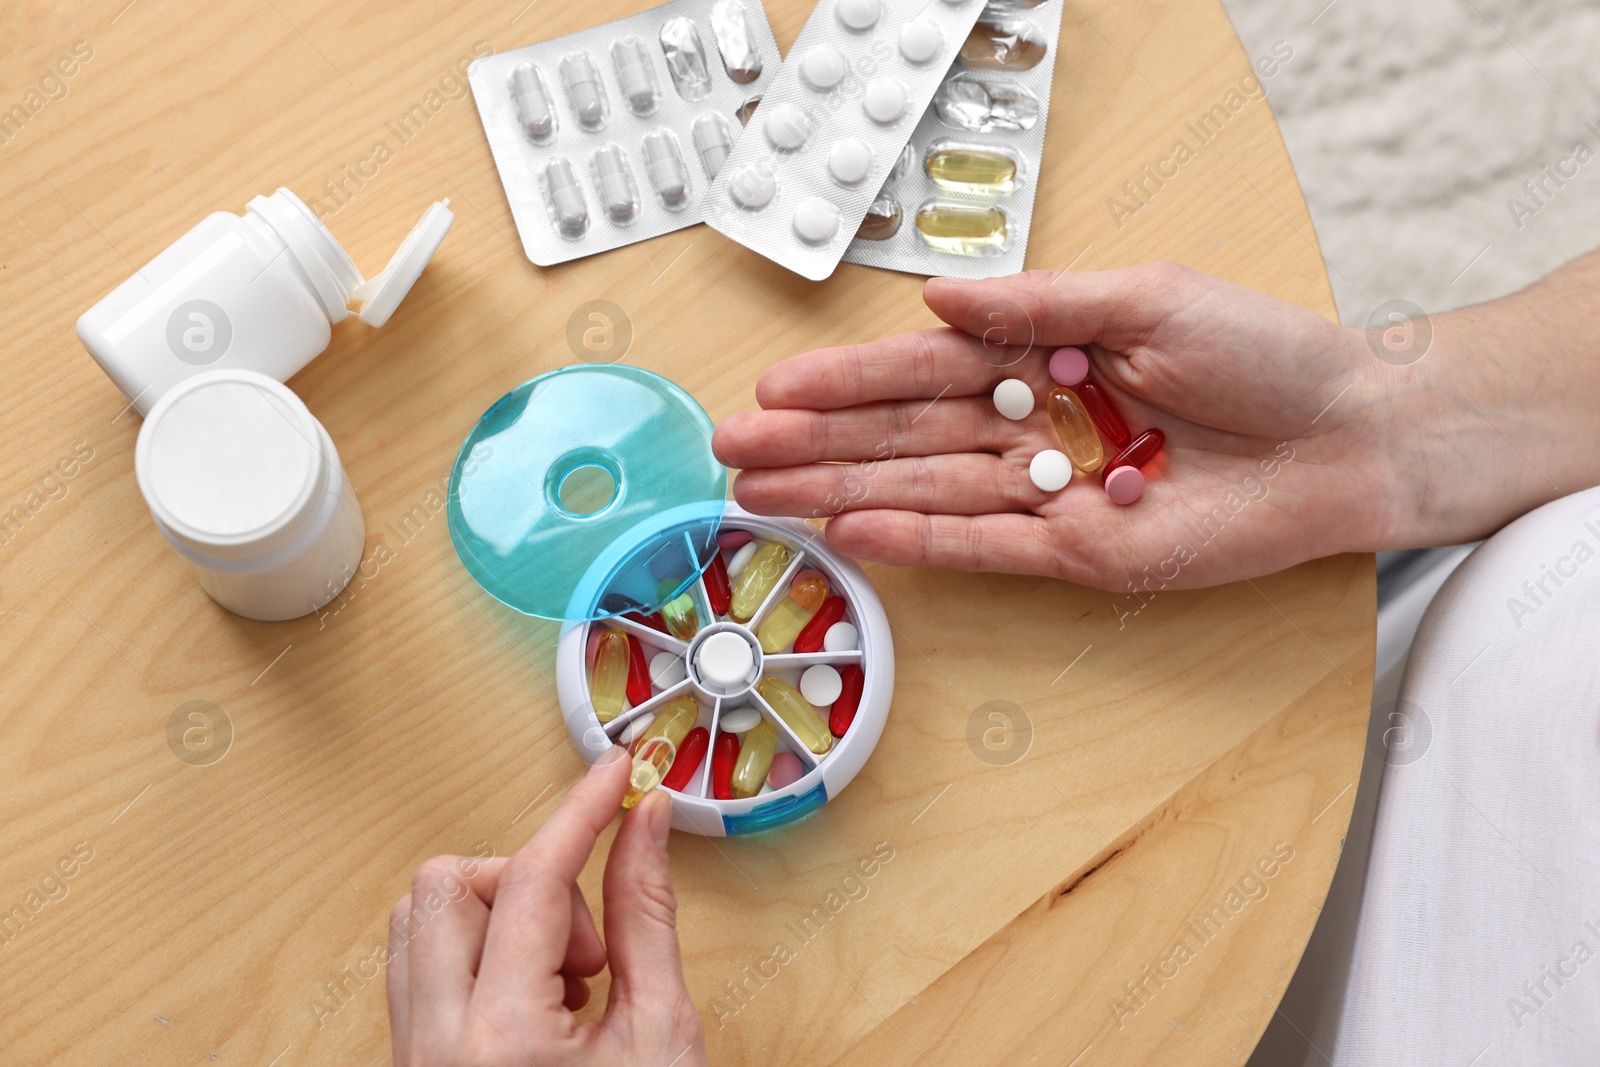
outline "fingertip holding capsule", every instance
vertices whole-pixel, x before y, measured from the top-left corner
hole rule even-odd
[[[676,755],[676,745],[666,737],[659,736],[650,738],[643,743],[633,757],[627,788],[620,805],[624,810],[636,805],[662,782]]]

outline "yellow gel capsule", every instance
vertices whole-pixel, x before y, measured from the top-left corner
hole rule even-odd
[[[660,608],[662,619],[671,635],[681,640],[687,641],[693,639],[699,628],[699,620],[693,597],[687,591]],[[663,595],[678,583],[669,579],[661,582],[661,591]]]
[[[731,779],[733,797],[740,799],[752,797],[759,792],[769,772],[776,750],[777,734],[774,726],[764,719],[744,735]]]
[[[1064,386],[1056,386],[1049,395],[1047,405],[1049,416],[1066,454],[1076,468],[1085,473],[1093,473],[1103,466],[1105,458],[1102,442],[1089,413],[1076,393]]]
[[[664,738],[672,743],[674,747],[679,746],[697,721],[700,710],[698,702],[691,696],[683,695],[670,702],[657,716],[636,742],[634,748],[634,753],[642,753],[647,745],[656,738]]]
[[[676,756],[676,745],[668,739],[657,737],[644,744],[633,758],[629,774],[629,781],[621,805],[623,809],[632,808],[646,795],[661,783]]]
[[[1002,152],[976,148],[954,146],[934,149],[925,159],[925,169],[930,179],[941,188],[960,192],[1000,196],[1011,193],[1016,188],[1017,166],[1015,159]]]
[[[758,550],[739,575],[732,597],[730,617],[734,622],[747,623],[780,579],[789,562],[790,554],[786,547],[777,543],[768,543]]]
[[[602,724],[611,722],[623,708],[629,667],[629,653],[627,637],[620,631],[609,629],[600,641],[591,678],[590,699],[597,718]]]
[[[814,753],[821,754],[828,752],[834,740],[828,727],[814,707],[789,683],[777,678],[766,678],[758,687],[760,694],[807,748]]]
[[[807,578],[795,583],[790,592],[768,615],[759,629],[757,635],[763,652],[773,654],[790,645],[816,613],[828,595],[827,582],[820,578]]]
[[[915,225],[924,242],[934,249],[960,255],[989,256],[1002,254],[1007,242],[1007,216],[998,207],[940,202],[936,201],[919,208],[915,217]]]

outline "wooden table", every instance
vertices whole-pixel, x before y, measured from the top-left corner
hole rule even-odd
[[[0,104],[35,107],[0,147],[0,288],[7,373],[0,507],[11,514],[0,549],[0,672],[4,720],[0,909],[24,908],[0,947],[0,1045],[9,1064],[367,1064],[388,1062],[382,977],[369,959],[414,865],[433,853],[516,849],[580,771],[554,710],[550,625],[511,614],[477,590],[456,559],[436,497],[462,436],[485,406],[522,379],[571,362],[564,325],[580,302],[608,298],[625,308],[637,333],[628,360],[675,377],[717,417],[750,405],[758,370],[795,351],[930,324],[914,278],[847,266],[825,284],[806,283],[699,227],[549,271],[524,260],[474,108],[452,71],[473,57],[625,14],[639,3],[180,3],[102,0],[70,11],[33,5],[9,11]],[[1373,658],[1372,559],[1345,556],[1237,586],[1136,601],[1034,579],[868,568],[897,627],[897,696],[881,746],[850,790],[800,826],[752,840],[673,839],[686,966],[717,1063],[1240,1063],[1264,1028],[1306,942],[1336,862],[1359,771]],[[327,222],[364,268],[375,271],[429,201],[451,196],[458,220],[432,266],[386,329],[342,325],[331,349],[292,382],[336,440],[368,517],[368,562],[335,610],[288,624],[248,623],[214,607],[152,526],[132,478],[136,420],[74,339],[75,316],[196,221],[281,184],[335,207]],[[1251,69],[1217,0],[1077,0],[1067,5],[1031,266],[1101,268],[1170,256],[1332,315],[1332,302],[1310,222],[1266,102],[1239,91]],[[774,978],[751,981],[746,973],[873,850],[890,858]],[[175,759],[168,723],[188,701],[209,701],[232,746],[210,766]],[[1194,155],[1134,212],[1108,207],[1182,139]],[[992,701],[1010,702],[1017,731],[969,746]],[[807,5],[771,4],[778,41],[793,41]],[[1202,146],[1188,128],[1217,104],[1228,119]],[[427,120],[403,142],[391,124],[420,103]],[[62,883],[49,875],[75,849],[93,855]]]

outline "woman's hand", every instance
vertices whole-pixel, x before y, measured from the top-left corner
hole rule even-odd
[[[825,534],[831,546],[849,555],[880,562],[1033,573],[1118,590],[1158,572],[1166,587],[1203,586],[1271,572],[1320,555],[1378,546],[1392,517],[1363,378],[1375,361],[1362,336],[1306,310],[1170,263],[1101,273],[1039,272],[979,282],[932,279],[923,292],[928,307],[955,329],[928,329],[862,345],[807,352],[771,367],[756,384],[761,411],[734,414],[718,426],[713,447],[723,463],[742,469],[734,487],[738,503],[758,513],[831,518]],[[1029,461],[1041,449],[1061,449],[1046,412],[1049,354],[1067,344],[1086,350],[1092,379],[1104,386],[1134,434],[1155,426],[1166,434],[1166,449],[1146,471],[1151,480],[1142,499],[1126,508],[1109,501],[1097,475],[1078,475],[1062,492],[1042,493],[1028,478]],[[1036,396],[1035,412],[1018,423],[1000,416],[990,398],[995,384],[1011,376],[1027,381]]]
[[[608,858],[603,882],[605,939],[603,944],[576,881],[600,833],[617,813],[626,786],[629,762],[614,748],[572,790],[549,821],[512,857],[472,863],[441,856],[420,866],[411,892],[396,905],[390,923],[388,998],[395,1067],[577,1067],[581,1065],[687,1067],[707,1063],[701,1024],[684,983],[675,924],[675,904],[665,848],[670,825],[670,800],[658,789],[625,815]],[[572,1014],[590,999],[586,980],[610,965],[611,982],[608,1006],[600,1022],[579,1022]]]

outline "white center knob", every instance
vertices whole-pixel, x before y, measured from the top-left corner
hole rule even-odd
[[[724,631],[709,636],[701,643],[697,655],[697,663],[701,677],[711,684],[723,687],[734,687],[747,681],[754,664],[753,652],[749,643],[735,632]]]

